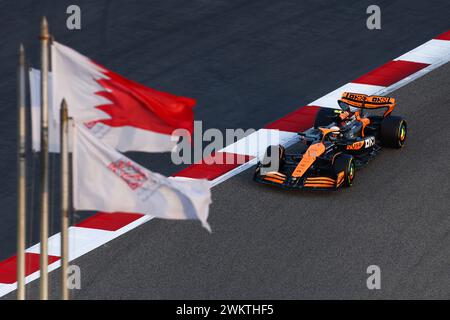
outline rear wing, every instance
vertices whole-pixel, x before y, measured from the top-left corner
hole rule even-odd
[[[353,107],[360,108],[370,109],[374,109],[387,108],[386,112],[384,113],[384,117],[390,114],[396,106],[396,102],[394,98],[381,96],[374,96],[376,95],[369,96],[365,94],[352,93],[348,92],[343,92],[340,102],[341,101]]]

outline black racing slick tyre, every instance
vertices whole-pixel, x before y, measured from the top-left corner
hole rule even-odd
[[[314,124],[314,128],[324,127],[330,124],[335,121],[338,114],[334,111],[336,110],[332,108],[320,108],[316,115],[315,123]]]
[[[263,168],[268,168],[272,166],[272,162],[271,159],[273,159],[272,156],[278,156],[278,170],[274,170],[276,171],[280,171],[284,166],[285,160],[285,148],[281,145],[273,145],[268,147],[267,147],[265,155],[263,160],[261,164]]]
[[[354,159],[352,156],[345,154],[339,154],[335,159],[333,163],[333,165],[335,172],[339,179],[339,174],[344,171],[343,183],[342,181],[342,186],[346,187],[350,187],[353,183],[353,182],[355,175],[356,168]]]
[[[395,148],[402,148],[405,144],[407,133],[407,125],[406,121],[402,118],[397,116],[388,116],[382,120],[380,127],[380,136],[381,144],[386,147]]]

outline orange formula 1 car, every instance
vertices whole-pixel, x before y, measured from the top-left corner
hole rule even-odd
[[[322,108],[318,114],[313,128],[299,134],[301,140],[306,146],[305,150],[297,154],[286,154],[284,146],[269,146],[262,162],[258,163],[254,177],[254,181],[291,189],[304,189],[335,190],[341,187],[347,187],[352,185],[356,169],[368,163],[379,151],[381,147],[400,148],[404,146],[407,133],[407,123],[402,117],[390,115],[396,106],[395,99],[387,97],[344,92],[338,103],[341,109]],[[368,115],[366,110],[372,110],[386,108],[384,115]]]

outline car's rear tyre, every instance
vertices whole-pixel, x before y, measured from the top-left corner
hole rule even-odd
[[[314,124],[314,128],[324,127],[330,124],[336,120],[337,114],[335,113],[335,109],[331,108],[320,108],[317,114],[316,115],[315,123]]]
[[[339,173],[344,172],[344,181],[342,182],[342,186],[346,187],[350,187],[353,183],[354,178],[355,176],[356,168],[354,159],[352,156],[345,154],[339,154],[335,159],[333,163],[333,165],[335,172],[338,177]]]
[[[400,148],[404,146],[406,140],[407,132],[407,125],[406,120],[400,117],[396,116],[388,116],[382,120],[380,128],[380,139],[383,146],[393,148]]]
[[[278,155],[278,170],[276,171],[280,171],[284,166],[285,160],[285,149],[282,145],[278,145],[278,146],[273,145],[268,147],[267,147],[265,155],[262,164],[261,162],[261,167],[268,168],[272,166],[271,158],[272,160],[272,154],[274,154],[274,156]]]

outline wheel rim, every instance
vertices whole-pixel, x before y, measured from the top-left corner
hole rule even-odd
[[[402,123],[399,130],[399,141],[400,145],[404,145],[403,144],[406,138],[407,130],[405,125],[402,121]]]
[[[349,184],[351,184],[354,178],[355,169],[354,165],[353,160],[352,160],[349,165],[348,172],[348,180]]]

